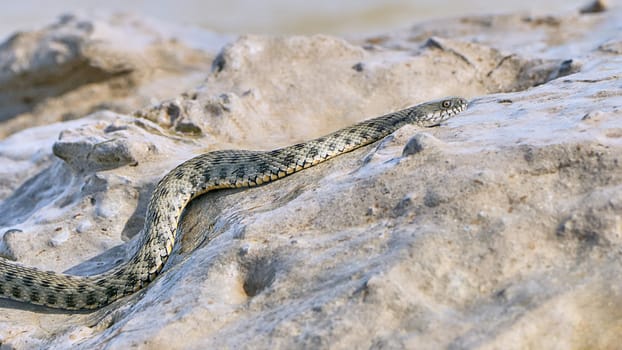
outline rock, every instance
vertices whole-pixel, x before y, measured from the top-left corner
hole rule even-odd
[[[621,213],[622,83],[622,58],[614,53],[622,10],[613,8],[596,16],[565,15],[489,15],[428,22],[400,32],[348,41],[328,36],[292,37],[243,36],[228,43],[209,64],[203,84],[167,95],[162,101],[129,113],[98,112],[76,120],[21,130],[0,142],[2,211],[0,253],[27,265],[85,275],[104,271],[125,260],[135,247],[153,185],[170,168],[198,153],[224,148],[269,149],[304,141],[358,121],[412,104],[449,94],[469,97],[469,110],[433,129],[406,126],[381,141],[267,185],[242,191],[215,191],[191,202],[180,225],[182,236],[162,274],[144,290],[93,313],[48,312],[37,307],[1,300],[0,341],[3,346],[21,348],[126,348],[138,344],[146,348],[554,348],[613,348],[618,347],[622,298]],[[155,89],[167,83],[157,77],[143,80]],[[47,45],[45,38],[31,45]]]
[[[165,33],[158,28],[131,16],[118,16],[113,19],[82,19],[72,15],[64,15],[59,18],[58,22],[38,31],[16,33],[0,45],[0,137],[3,138],[19,130],[32,126],[79,118],[99,110],[105,109],[128,113],[149,103],[152,98],[176,95],[200,83],[202,72],[209,68],[209,63],[214,54],[208,49],[195,49],[191,35],[179,40],[174,30]],[[209,33],[210,37],[202,33],[206,42],[218,42],[221,46],[225,39]]]
[[[442,146],[442,142],[430,135],[426,133],[418,133],[413,136],[406,144],[402,152],[402,157],[405,157],[417,154],[423,151],[434,147],[439,148]]]
[[[582,14],[586,14],[603,12],[608,9],[607,1],[603,0],[595,0],[580,9],[580,13]]]

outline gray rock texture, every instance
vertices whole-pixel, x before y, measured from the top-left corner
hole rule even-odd
[[[200,83],[204,77],[217,48],[226,42],[226,38],[209,33],[193,32],[173,27],[164,23],[150,23],[128,15],[120,15],[113,18],[83,19],[70,15],[64,15],[55,23],[38,31],[16,33],[0,45],[0,137],[3,138],[26,127],[75,119],[98,110],[105,109],[127,114],[154,100],[168,98]]]
[[[137,52],[121,50],[110,36],[90,45],[92,28],[119,22],[91,22],[70,17],[36,33],[21,33],[0,46],[0,111],[5,139],[0,142],[0,198],[1,256],[29,265],[77,274],[93,274],[110,268],[131,254],[154,183],[173,166],[199,153],[220,149],[270,149],[310,139],[357,121],[448,94],[470,98],[470,109],[435,129],[406,126],[381,141],[266,186],[242,191],[217,191],[198,198],[187,209],[180,229],[183,236],[161,276],[145,289],[96,312],[71,314],[0,299],[0,343],[2,348],[231,348],[432,349],[617,348],[622,327],[622,144],[622,9],[614,7],[597,13],[569,13],[541,16],[521,14],[473,16],[418,24],[407,30],[370,37],[275,37],[251,35],[229,40],[221,49],[189,48],[182,32],[177,40],[147,40],[154,55],[140,54],[146,64],[134,64]],[[136,74],[137,84],[125,85],[120,94],[82,94],[90,88],[112,91],[116,81]],[[67,44],[60,57],[49,53],[52,36]],[[83,48],[92,45],[116,54],[114,61]],[[116,30],[157,32],[149,22]],[[171,70],[149,76],[143,69],[163,63]],[[65,112],[73,115],[72,120],[44,126]],[[20,52],[30,52],[28,58],[14,64]],[[144,107],[149,94],[160,101]]]

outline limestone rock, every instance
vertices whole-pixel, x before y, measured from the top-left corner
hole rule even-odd
[[[198,153],[225,148],[270,149],[312,138],[363,119],[443,95],[461,95],[471,99],[469,110],[434,129],[406,126],[381,141],[268,185],[244,191],[217,191],[196,199],[186,210],[180,229],[183,235],[163,273],[144,290],[93,313],[67,314],[0,299],[0,344],[10,348],[224,348],[511,348],[613,348],[618,346],[622,311],[622,259],[619,253],[622,240],[622,94],[622,58],[616,53],[622,10],[613,8],[601,13],[541,16],[491,15],[434,21],[376,38],[290,37],[245,36],[231,41],[209,63],[204,82],[131,113],[98,112],[77,120],[22,130],[0,142],[2,211],[0,254],[28,265],[79,274],[102,272],[127,258],[136,241],[153,184],[174,165]],[[153,87],[169,85],[155,77]]]
[[[180,40],[178,30],[171,28],[168,33],[159,29],[167,24],[151,24],[130,16],[118,16],[114,18],[84,19],[71,15],[64,15],[55,23],[38,31],[16,33],[0,45],[0,137],[3,138],[23,128],[79,118],[102,109],[128,113],[146,105],[155,98],[163,98],[178,94],[200,83],[203,72],[208,69],[216,47],[225,42],[225,38],[208,33],[188,33]],[[202,47],[193,47],[198,36],[205,41]]]

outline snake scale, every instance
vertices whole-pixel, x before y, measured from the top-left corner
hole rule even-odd
[[[192,199],[209,191],[230,188],[253,187],[276,180],[334,157],[379,140],[406,124],[414,124],[425,127],[434,126],[467,108],[467,100],[457,97],[451,97],[425,103],[362,122],[310,141],[270,151],[223,150],[206,153],[186,161],[179,165],[162,178],[155,188],[148,205],[144,226],[137,249],[132,258],[119,266],[100,274],[91,276],[72,276],[25,266],[0,258],[0,297],[57,309],[80,310],[100,308],[124,296],[134,293],[155,279],[165,264],[175,244],[178,224],[183,210]]]

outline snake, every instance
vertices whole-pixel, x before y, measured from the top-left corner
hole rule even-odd
[[[149,201],[142,230],[139,236],[135,253],[125,262],[104,272],[89,276],[68,275],[27,266],[0,257],[0,298],[62,310],[92,310],[101,308],[121,298],[132,294],[145,287],[159,275],[172,252],[177,238],[178,228],[184,209],[193,199],[210,191],[222,189],[249,188],[272,182],[345,153],[380,140],[408,123],[423,127],[435,126],[468,108],[466,99],[459,97],[449,97],[427,102],[361,122],[309,141],[269,151],[229,150],[218,150],[199,155],[180,164],[165,175],[156,185]]]

